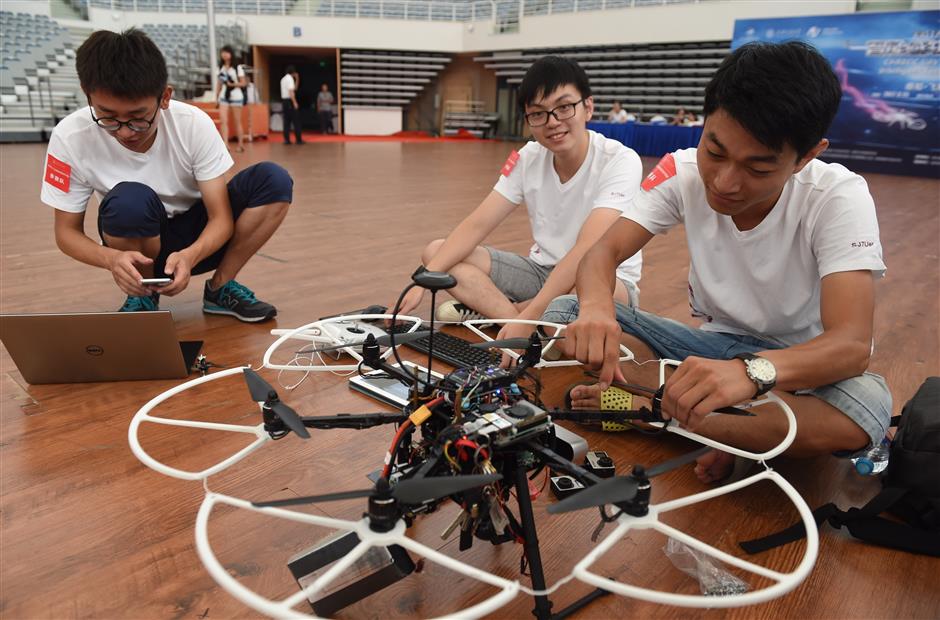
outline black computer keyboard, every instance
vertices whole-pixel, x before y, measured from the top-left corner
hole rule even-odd
[[[471,368],[498,364],[499,358],[486,349],[472,347],[470,342],[462,338],[445,333],[436,331],[433,335],[433,357],[458,368]],[[430,335],[405,344],[405,346],[426,354],[430,348]],[[410,325],[398,325],[395,330],[397,334],[406,331]]]

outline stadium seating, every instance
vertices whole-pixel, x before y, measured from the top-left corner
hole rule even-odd
[[[205,25],[162,24],[145,24],[141,27],[154,41],[166,58],[170,81],[181,98],[195,98],[209,88],[212,59],[209,52],[207,28]],[[216,46],[231,45],[237,56],[241,56],[248,48],[242,28],[237,25],[216,25]]]
[[[447,54],[382,51],[352,50],[341,50],[340,69],[342,78],[344,106],[393,107],[403,107],[409,104],[447,65],[451,60]]]
[[[0,58],[0,141],[32,141],[42,139],[44,131],[51,129],[58,120],[84,103],[74,71],[74,51],[69,32],[47,16],[0,11],[0,39],[3,43]]]
[[[542,49],[486,54],[473,58],[511,84],[520,84],[523,75],[534,60],[546,54],[555,53],[574,58],[585,70],[590,78],[595,102],[595,116],[600,119],[605,118],[613,102],[618,101],[630,112],[646,119],[654,115],[661,115],[671,118],[679,106],[701,116],[704,86],[722,60],[730,51],[730,41],[704,41],[692,43],[647,45],[567,49]]]

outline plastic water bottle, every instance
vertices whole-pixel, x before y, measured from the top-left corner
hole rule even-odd
[[[852,460],[855,470],[861,475],[875,475],[884,471],[888,464],[890,448],[890,442],[888,437],[886,436],[879,445],[872,447],[867,453]]]

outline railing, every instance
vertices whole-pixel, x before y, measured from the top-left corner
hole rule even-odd
[[[283,15],[335,17],[371,18],[429,21],[470,22],[489,20],[496,18],[498,32],[517,31],[519,15],[531,16],[588,11],[704,2],[708,0],[470,0],[462,1],[434,0],[214,0],[215,12],[248,15]],[[190,13],[206,13],[206,0],[89,0],[90,6],[115,10]]]

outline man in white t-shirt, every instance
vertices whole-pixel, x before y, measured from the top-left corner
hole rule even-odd
[[[283,136],[285,144],[291,144],[290,137],[290,129],[293,124],[297,144],[303,144],[301,122],[297,97],[297,91],[299,84],[299,75],[294,65],[288,65],[285,70],[285,74],[280,81],[280,90],[283,114]]]
[[[544,318],[570,323],[563,349],[601,371],[599,384],[572,389],[574,407],[597,407],[599,392],[623,376],[617,361],[619,344],[624,343],[641,359],[664,358],[685,361],[665,382],[661,411],[695,432],[750,451],[765,451],[781,441],[788,427],[782,415],[759,407],[751,418],[709,414],[717,409],[746,401],[773,388],[797,415],[797,433],[789,455],[852,454],[882,441],[892,412],[892,398],[882,378],[866,371],[873,348],[874,281],[885,273],[875,209],[865,181],[842,166],[815,160],[829,145],[824,136],[839,106],[840,85],[827,61],[814,48],[796,41],[782,44],[749,44],[738,49],[722,63],[706,89],[704,134],[698,147],[666,155],[644,182],[635,202],[580,263],[577,281],[578,297],[554,300]],[[692,315],[704,321],[699,329],[618,304],[611,297],[614,267],[624,257],[633,255],[652,238],[683,222],[690,255],[688,288]],[[720,480],[728,475],[735,460],[728,454],[715,451],[699,459],[696,472],[704,482]]]
[[[513,151],[503,166],[493,192],[445,238],[430,242],[422,254],[423,266],[430,270],[451,272],[458,286],[448,291],[456,300],[443,303],[436,311],[437,318],[448,322],[482,317],[504,319],[538,319],[553,298],[573,290],[577,265],[583,255],[632,203],[642,176],[642,164],[635,152],[616,141],[585,129],[594,109],[587,75],[575,61],[560,56],[546,56],[535,62],[527,72],[519,88],[519,103],[536,142],[530,142],[517,152]],[[479,244],[524,201],[528,212],[534,243],[526,257]],[[642,259],[639,252],[623,259],[617,270],[616,299],[627,306],[636,304]],[[416,287],[404,297],[400,311],[407,314],[419,305],[424,290]],[[507,324],[500,333],[501,338],[529,335],[531,326]]]
[[[292,181],[286,170],[268,161],[246,168],[226,184],[224,175],[234,163],[212,120],[200,109],[172,100],[163,54],[143,32],[132,29],[120,34],[102,30],[91,35],[77,51],[76,68],[90,106],[73,112],[55,127],[49,143],[40,200],[55,208],[55,235],[59,249],[76,260],[109,270],[119,288],[128,295],[121,311],[157,310],[160,295],[177,295],[187,288],[192,274],[213,272],[203,291],[203,312],[233,316],[250,323],[274,317],[275,306],[257,299],[252,291],[233,278],[270,237],[284,219],[292,199]],[[98,222],[100,244],[84,234],[84,217],[89,200],[96,192],[100,198]],[[153,277],[172,279],[164,284],[142,282]]]

